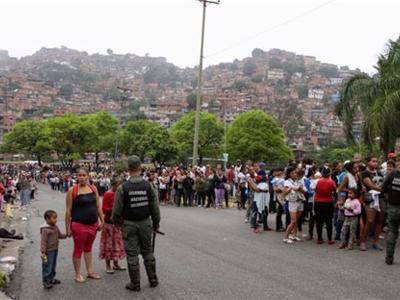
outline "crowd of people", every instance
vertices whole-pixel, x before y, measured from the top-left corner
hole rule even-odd
[[[387,160],[380,165],[376,156],[372,155],[362,161],[359,157],[343,162],[328,162],[318,167],[313,160],[291,161],[281,168],[268,169],[265,163],[238,162],[224,170],[223,165],[186,166],[143,168],[135,173],[137,177],[149,183],[158,203],[165,206],[210,208],[219,209],[236,208],[243,211],[245,221],[256,235],[266,231],[281,232],[283,242],[288,245],[307,240],[314,240],[318,246],[324,243],[331,245],[337,244],[337,248],[351,250],[357,248],[362,251],[369,249],[384,251],[381,240],[386,240],[386,264],[392,265],[400,223],[400,167],[396,162],[396,153],[389,153]],[[107,169],[88,170],[82,167],[75,170],[63,170],[55,167],[0,165],[0,206],[4,202],[12,204],[19,195],[22,209],[37,196],[37,182],[47,184],[54,190],[67,193],[66,222],[66,234],[62,234],[56,227],[57,212],[47,211],[45,215],[46,222],[41,229],[43,236],[50,237],[50,250],[46,248],[46,241],[42,246],[43,260],[57,261],[58,238],[73,237],[75,280],[80,283],[85,281],[80,272],[81,256],[84,255],[87,271],[87,278],[96,279],[101,277],[93,271],[91,249],[98,230],[102,230],[100,246],[100,258],[105,260],[106,272],[111,274],[118,270],[125,270],[118,262],[126,256],[121,229],[112,222],[120,217],[111,216],[115,210],[114,196],[120,184],[130,182],[130,172],[117,173]],[[47,266],[43,269],[44,287],[50,288],[59,282],[55,279],[55,270]],[[132,283],[126,287],[134,290],[139,287]],[[154,285],[158,281],[153,277]],[[151,263],[153,257],[146,262]]]

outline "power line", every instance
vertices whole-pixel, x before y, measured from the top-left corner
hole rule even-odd
[[[259,37],[260,36],[273,31],[279,28],[287,25],[301,18],[321,9],[333,3],[339,1],[337,0],[331,0],[314,7],[299,14],[273,26],[266,29],[254,35],[237,42],[232,44],[229,46],[218,51],[214,52],[211,53],[205,56],[205,58],[213,57],[219,55],[237,47]]]

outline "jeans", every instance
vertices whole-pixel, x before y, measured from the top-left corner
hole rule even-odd
[[[240,201],[239,208],[243,208],[244,209],[246,208],[247,194],[247,190],[246,188],[242,188],[241,190],[240,197]]]
[[[193,190],[191,189],[184,189],[183,192],[184,192],[183,199],[183,205],[186,206],[192,206],[193,204]]]
[[[215,205],[217,208],[222,207],[223,199],[224,201],[225,189],[223,188],[215,188]]]
[[[257,220],[260,215],[257,205],[255,201],[253,201],[251,207],[252,207],[251,212],[251,227],[255,229],[258,228],[258,224]],[[265,231],[268,227],[267,219],[268,215],[268,212],[266,208],[264,208],[261,214],[261,216],[263,224],[263,228]]]
[[[206,193],[204,192],[197,192],[197,205],[199,205],[204,206],[205,205]]]
[[[277,205],[277,209],[276,222],[276,230],[279,230],[284,228],[283,226],[282,217],[284,210],[282,205],[277,201],[276,200]]]
[[[22,190],[20,195],[21,201],[21,206],[24,206],[28,204],[30,199],[31,190],[29,189],[26,189]]]
[[[47,263],[42,263],[42,278],[43,282],[51,283],[55,278],[56,272],[56,266],[57,262],[58,250],[55,250],[51,251],[47,251],[46,255],[48,260]]]
[[[310,203],[311,202],[307,203],[308,212],[309,220],[309,227],[308,225],[309,231],[309,236],[312,237],[313,237],[314,228],[315,218],[313,206],[313,204],[312,202]]]
[[[182,198],[184,194],[183,189],[176,189],[175,199],[177,207],[178,206],[182,205],[181,204]]]

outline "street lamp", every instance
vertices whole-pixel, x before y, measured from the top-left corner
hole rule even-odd
[[[200,124],[200,117],[201,103],[203,83],[203,58],[204,42],[205,28],[206,10],[207,4],[220,4],[220,0],[196,0],[202,2],[203,6],[202,29],[201,35],[200,58],[199,67],[198,80],[197,95],[196,104],[195,123],[195,127],[193,147],[193,166],[197,165],[198,151],[199,136]]]

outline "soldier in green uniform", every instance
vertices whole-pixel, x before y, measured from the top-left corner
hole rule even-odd
[[[400,179],[399,162],[396,170],[386,176],[382,185],[382,193],[388,193],[388,206],[387,210],[388,220],[388,231],[386,253],[386,262],[389,266],[393,264],[395,248],[399,233],[400,221]]]
[[[140,268],[138,255],[141,254],[143,258],[146,271],[149,281],[151,287],[156,287],[158,284],[158,279],[156,275],[156,263],[154,255],[152,251],[152,233],[159,229],[160,217],[160,213],[156,196],[154,191],[149,182],[145,181],[141,176],[141,160],[136,156],[132,156],[128,158],[128,167],[130,175],[129,179],[125,182],[117,189],[111,219],[114,224],[122,224],[122,230],[127,258],[130,281],[126,286],[127,289],[134,291],[140,291]]]

